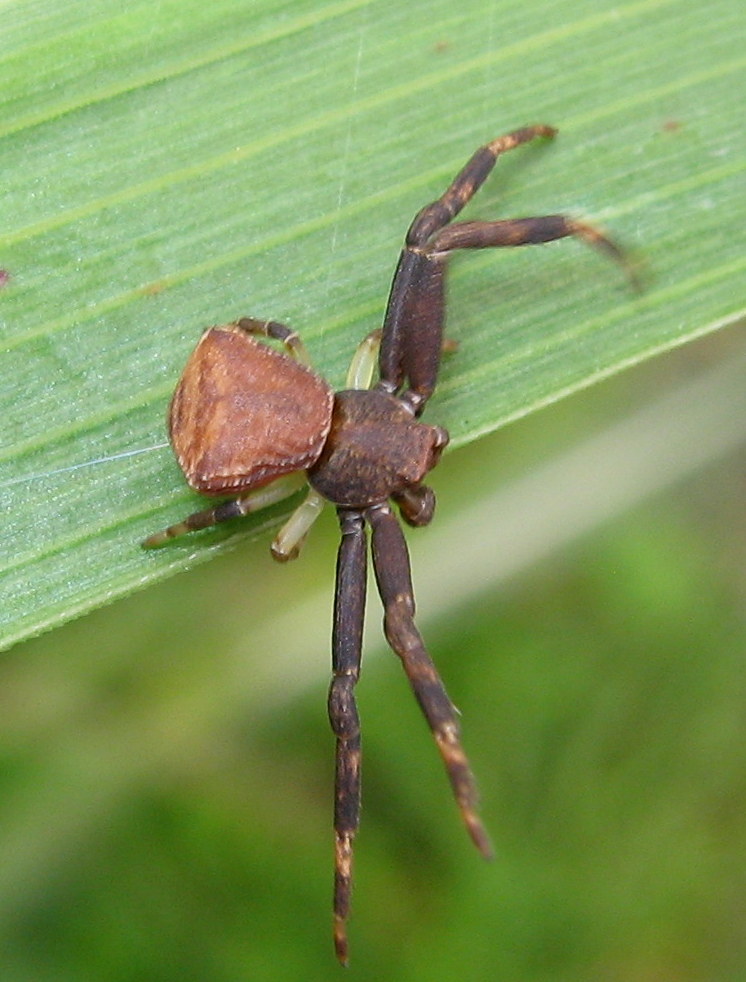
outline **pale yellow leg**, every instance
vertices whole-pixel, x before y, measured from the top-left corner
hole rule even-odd
[[[322,511],[325,501],[319,493],[311,489],[304,501],[294,512],[275,538],[271,546],[272,555],[277,560],[283,562],[297,558],[309,530]],[[381,340],[381,330],[376,330],[368,335],[360,344],[356,350],[350,365],[346,379],[346,389],[366,389],[371,386]]]
[[[345,387],[349,389],[370,389],[376,365],[381,341],[381,330],[377,329],[366,336],[358,346],[354,354],[348,370]]]
[[[312,488],[303,502],[293,513],[272,542],[271,549],[272,554],[275,559],[282,562],[297,558],[306,537],[311,526],[319,516],[324,506],[324,498]]]

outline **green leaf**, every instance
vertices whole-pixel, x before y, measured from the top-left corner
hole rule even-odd
[[[440,0],[241,3],[237,0],[115,4],[110,0],[11,2],[2,5],[0,150],[5,205],[0,245],[2,342],[0,380],[4,546],[0,588],[0,643],[6,645],[226,549],[226,533],[214,532],[153,554],[140,552],[138,540],[196,506],[165,444],[164,412],[175,380],[202,327],[246,314],[280,319],[301,330],[319,370],[338,386],[357,340],[379,323],[401,237],[415,210],[435,196],[478,144],[522,124],[548,121],[561,129],[553,145],[524,147],[502,161],[467,213],[485,217],[566,212],[599,222],[643,260],[649,281],[644,295],[634,296],[617,270],[578,243],[460,256],[452,265],[449,324],[460,350],[447,360],[427,419],[448,426],[455,443],[464,443],[577,388],[743,317],[744,136],[736,97],[746,86],[740,4],[717,0],[705,9],[693,0],[571,0],[550,4]],[[253,529],[279,518],[259,515]]]

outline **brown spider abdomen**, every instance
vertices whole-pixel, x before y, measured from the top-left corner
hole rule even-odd
[[[383,501],[420,483],[429,470],[435,466],[448,439],[446,430],[418,422],[397,398],[378,390],[346,390],[335,394],[331,428],[322,453],[308,473],[309,482],[321,494],[336,505],[357,508],[364,508]]]
[[[331,425],[333,393],[324,380],[291,358],[253,339],[235,326],[208,328],[191,355],[172,399],[169,415],[170,438],[178,461],[191,487],[206,495],[230,495],[261,486],[285,474],[306,469],[319,457]]]

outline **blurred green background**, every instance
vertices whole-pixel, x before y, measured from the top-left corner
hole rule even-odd
[[[372,595],[360,703],[364,729],[364,813],[357,849],[349,976],[365,981],[732,982],[746,978],[745,408],[743,310],[743,126],[737,99],[744,66],[739,2],[679,0],[522,2],[237,2],[8,1],[0,28],[0,159],[8,188],[0,263],[12,276],[0,294],[4,553],[0,618],[8,639],[149,584],[147,588],[4,652],[0,661],[0,982],[222,982],[336,979],[331,933],[333,743],[325,713],[336,525],[330,511],[319,521],[299,562],[279,567],[268,557],[269,533],[229,546],[218,532],[146,557],[136,541],[194,504],[166,450],[59,474],[55,470],[163,441],[167,396],[200,326],[236,313],[270,313],[302,328],[319,367],[338,380],[355,343],[378,317],[399,238],[426,188],[437,187],[476,144],[510,126],[545,118],[564,127],[561,142],[512,162],[482,199],[490,215],[556,206],[601,220],[646,257],[649,291],[632,301],[613,270],[578,246],[465,258],[454,265],[451,325],[460,343],[426,418],[450,426],[459,443],[683,338],[714,332],[448,453],[432,478],[440,504],[433,526],[410,534],[420,628],[463,716],[464,740],[478,778],[496,860],[484,864],[464,835],[432,742],[396,661],[382,643],[379,606]]]

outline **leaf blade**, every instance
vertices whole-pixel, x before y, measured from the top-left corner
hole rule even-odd
[[[662,0],[600,5],[578,0],[548,9],[505,2],[499,12],[469,0],[455,11],[449,3],[398,5],[389,2],[245,6],[239,3],[135,5],[123,13],[108,0],[74,7],[63,36],[55,19],[40,25],[26,4],[8,3],[9,30],[0,59],[6,122],[0,140],[8,206],[0,262],[13,278],[0,294],[3,341],[0,404],[6,437],[1,452],[6,550],[0,573],[0,641],[4,646],[225,549],[220,533],[153,557],[139,554],[137,541],[195,504],[163,443],[163,412],[182,364],[203,326],[245,313],[282,319],[301,329],[321,370],[338,385],[356,341],[379,321],[401,234],[414,211],[434,196],[478,144],[513,126],[545,119],[562,129],[555,147],[522,151],[502,164],[469,210],[485,217],[561,210],[598,220],[645,257],[652,283],[643,298],[629,297],[616,272],[576,245],[461,258],[453,264],[449,316],[461,350],[447,361],[428,418],[448,426],[457,445],[620,369],[743,317],[743,298],[731,285],[741,276],[743,137],[730,107],[745,75],[733,5],[721,0],[704,16],[694,3]],[[116,456],[143,447],[159,448],[135,457]],[[273,519],[262,515],[253,534]]]

